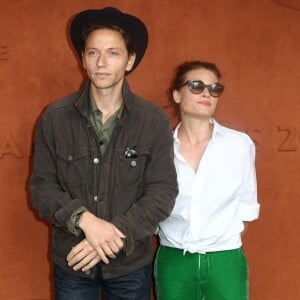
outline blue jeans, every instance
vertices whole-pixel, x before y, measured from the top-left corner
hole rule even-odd
[[[63,269],[54,264],[55,295],[55,300],[99,300],[102,290],[106,300],[151,300],[152,272],[152,265],[150,264],[138,270],[128,274],[111,279],[103,280],[100,267],[97,270],[95,278],[94,279],[75,276],[67,272]]]

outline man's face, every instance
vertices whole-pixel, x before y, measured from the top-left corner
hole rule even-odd
[[[135,61],[135,55],[128,56],[128,52],[125,45],[122,35],[117,31],[109,29],[99,29],[90,33],[86,41],[84,52],[82,53],[83,65],[87,72],[87,74],[96,89],[107,89],[112,88],[118,85],[122,85],[123,79],[126,71],[130,71]]]

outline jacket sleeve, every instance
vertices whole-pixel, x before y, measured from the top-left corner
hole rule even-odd
[[[73,212],[84,204],[78,199],[72,199],[69,192],[62,185],[58,180],[57,169],[57,160],[55,146],[55,136],[52,124],[51,118],[45,114],[40,119],[36,131],[34,148],[33,167],[33,172],[29,184],[33,206],[38,212],[41,218],[50,222],[56,226],[60,227],[67,231],[68,231],[68,222]]]
[[[151,145],[151,156],[144,173],[143,182],[143,196],[132,206],[128,210],[125,214],[114,218],[111,222],[115,225],[127,236],[125,249],[126,255],[130,255],[133,251],[135,242],[149,237],[155,232],[159,223],[169,216],[173,208],[178,191],[176,171],[174,166],[173,139],[172,134],[167,117],[163,117],[159,114],[160,119],[154,120],[153,124],[156,124],[151,129],[151,134],[153,137]]]

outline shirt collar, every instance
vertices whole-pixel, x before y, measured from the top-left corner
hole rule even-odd
[[[101,110],[98,109],[93,97],[92,93],[90,91],[89,96],[89,109],[90,113],[94,113],[98,111],[99,111],[101,115],[102,115],[102,114]],[[123,110],[124,106],[124,102],[123,102],[118,110],[114,115],[116,119],[121,119],[121,117]]]
[[[213,128],[212,139],[218,135],[222,135],[221,136],[226,134],[226,132],[225,127],[224,127],[220,124],[213,118],[210,118],[210,122],[214,125]]]
[[[214,118],[210,118],[209,122],[213,124],[214,125],[213,128],[212,139],[213,139],[218,135],[224,135],[225,133],[224,127],[217,122]],[[181,125],[181,122],[179,122],[177,126],[175,128],[173,132],[173,137],[175,142],[178,143],[180,142],[178,138],[178,132]]]

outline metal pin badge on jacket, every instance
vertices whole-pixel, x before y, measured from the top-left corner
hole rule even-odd
[[[136,150],[135,151],[135,147],[129,148],[131,147],[127,147],[124,153],[124,158],[129,159],[137,158],[138,156],[138,154]]]

